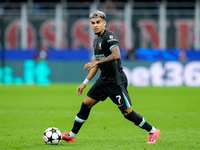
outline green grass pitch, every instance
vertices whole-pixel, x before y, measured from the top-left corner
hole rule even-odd
[[[93,107],[90,115],[77,136],[75,143],[68,143],[63,141],[58,145],[46,145],[43,140],[43,132],[49,127],[58,127],[62,132],[66,130],[70,131],[72,127],[75,117],[82,103],[91,84],[87,86],[82,96],[77,96],[76,91],[78,84],[52,84],[48,86],[31,86],[23,85],[19,86],[15,85],[0,85],[0,149],[11,150],[19,149],[26,150],[55,150],[65,149],[76,150],[130,150],[134,149],[143,150],[181,150],[179,149],[189,150],[193,149],[195,150],[200,149],[200,87],[137,87],[129,86],[128,88],[132,101],[134,110],[142,115],[148,122],[161,130],[161,134],[156,144],[146,144],[148,133],[127,120],[122,115],[115,104],[112,103],[110,99],[100,103]]]

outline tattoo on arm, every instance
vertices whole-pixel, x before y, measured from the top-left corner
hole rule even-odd
[[[99,60],[99,63],[105,63],[109,62],[114,61],[121,58],[120,51],[118,46],[116,46],[112,48],[111,51],[112,53],[107,57],[103,59]]]
[[[118,46],[116,46],[111,49],[112,54],[110,55],[113,55],[114,59],[120,59],[121,58],[120,51]]]

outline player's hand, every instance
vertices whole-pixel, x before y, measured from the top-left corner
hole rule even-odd
[[[89,72],[90,70],[91,69],[97,65],[97,61],[93,61],[95,62],[90,62],[86,64],[85,63],[84,70]]]
[[[87,85],[82,83],[77,89],[77,93],[78,95],[82,95],[83,94],[83,90],[86,86]]]

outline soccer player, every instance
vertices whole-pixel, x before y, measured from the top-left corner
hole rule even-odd
[[[127,89],[127,78],[125,74],[121,65],[121,57],[117,39],[115,35],[110,31],[105,28],[106,24],[106,16],[104,12],[97,10],[90,14],[90,20],[92,28],[96,36],[93,43],[94,53],[94,62],[89,62],[84,66],[84,70],[89,72],[83,83],[77,88],[77,94],[82,96],[83,90],[87,84],[95,75],[100,68],[101,72],[100,76],[90,89],[86,97],[81,106],[80,110],[76,116],[72,130],[68,133],[66,130],[62,135],[62,140],[69,142],[74,142],[77,135],[80,129],[83,124],[87,119],[90,113],[91,108],[100,101],[104,101],[108,97],[117,105],[119,109],[126,119],[132,122],[137,126],[149,132],[148,139],[148,143],[156,143],[157,139],[161,133],[160,130],[151,125],[147,122],[145,120],[141,115],[137,113],[133,110],[130,98]]]

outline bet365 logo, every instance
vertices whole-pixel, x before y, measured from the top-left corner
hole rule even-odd
[[[13,77],[13,70],[11,67],[7,66],[6,66],[3,68],[0,67],[0,85],[1,83],[8,84],[23,84],[32,85],[36,83],[36,84],[43,85],[47,85],[51,83],[51,82],[48,77],[51,73],[51,71],[46,62],[42,62],[36,63],[32,60],[27,60],[23,62],[25,63],[24,64],[23,77]]]

